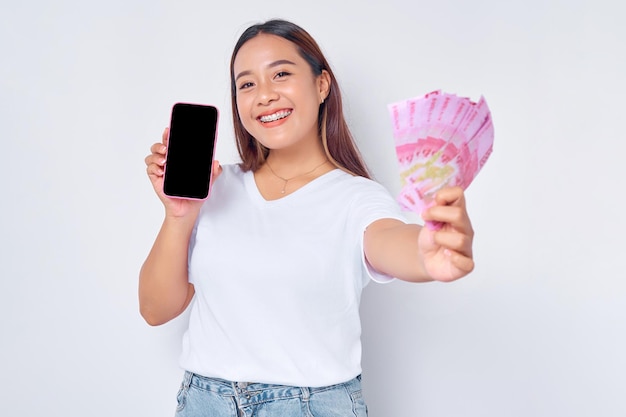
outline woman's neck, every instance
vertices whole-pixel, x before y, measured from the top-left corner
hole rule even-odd
[[[265,162],[258,171],[254,173],[257,186],[262,196],[267,200],[275,200],[290,194],[320,176],[334,169],[334,165],[329,161],[320,142],[317,146],[291,148],[275,149],[271,150]]]
[[[296,148],[274,149],[270,150],[266,161],[271,167],[275,174],[285,178],[289,178],[307,172],[317,166],[328,160],[320,141],[310,146],[300,146]]]

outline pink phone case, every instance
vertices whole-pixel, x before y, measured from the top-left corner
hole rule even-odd
[[[180,102],[176,102],[172,107],[170,113],[170,127],[169,131],[171,133],[172,122],[172,118],[174,107],[178,104],[187,105],[202,106],[213,107],[216,112],[216,120],[211,159],[211,166],[209,180],[209,186],[207,196],[203,198],[188,197],[165,194],[165,191],[163,190],[164,194],[170,198],[177,199],[194,200],[198,200],[202,201],[208,199],[211,194],[211,190],[213,185],[213,163],[215,156],[215,151],[217,144],[219,122],[219,118],[220,114],[217,106],[209,104],[198,103]],[[164,171],[163,178],[164,178],[163,187],[165,184],[165,177],[167,170],[167,149],[166,152],[166,162],[164,166]],[[168,149],[169,147],[169,133],[168,134]]]

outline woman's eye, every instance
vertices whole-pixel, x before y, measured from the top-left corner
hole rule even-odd
[[[277,73],[275,77],[278,78],[283,78],[289,75],[290,75],[290,73],[286,71],[281,71]]]
[[[239,88],[240,90],[244,89],[249,88],[254,85],[253,84],[252,82],[246,82],[242,84],[241,84]]]

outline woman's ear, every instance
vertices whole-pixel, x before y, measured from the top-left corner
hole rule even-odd
[[[322,73],[318,77],[317,81],[320,98],[320,104],[323,103],[330,93],[331,79],[330,74],[326,70],[322,70]]]

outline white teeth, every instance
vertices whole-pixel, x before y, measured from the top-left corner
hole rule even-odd
[[[279,111],[279,112],[269,115],[262,116],[259,118],[261,122],[265,123],[275,121],[283,118],[286,117],[291,114],[291,111]]]

